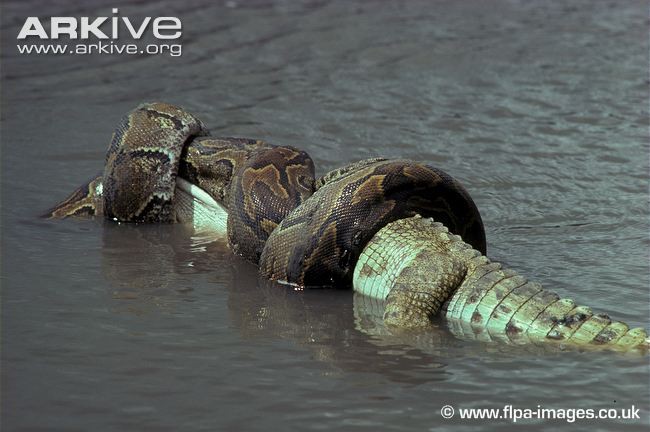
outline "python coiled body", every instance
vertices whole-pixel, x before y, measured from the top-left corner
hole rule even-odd
[[[333,174],[326,174],[327,179],[305,203],[292,211],[273,232],[268,240],[260,261],[260,272],[266,278],[283,281],[300,286],[349,286],[352,281],[352,273],[360,253],[375,233],[384,226],[399,219],[420,215],[442,221],[454,232],[478,249],[485,251],[485,236],[479,213],[469,195],[459,183],[439,169],[408,160],[374,160],[369,163],[357,163],[351,168],[345,168]]]
[[[314,164],[307,153],[291,147],[271,147],[254,153],[234,173],[231,183],[228,206],[228,238],[233,251],[252,262],[257,263],[270,235],[293,209],[300,208],[304,201],[311,196],[314,190]]]
[[[123,118],[114,133],[107,152],[103,180],[103,213],[108,218],[120,221],[137,222],[175,222],[173,203],[177,175],[182,151],[186,142],[195,136],[206,135],[208,132],[200,121],[182,109],[163,103],[143,104]]]
[[[289,146],[276,146],[262,141],[237,138],[212,138],[199,120],[178,107],[161,103],[140,105],[120,121],[109,146],[103,176],[92,180],[93,185],[102,184],[101,190],[89,186],[77,191],[47,214],[52,217],[63,217],[83,214],[93,214],[123,222],[175,222],[174,197],[178,175],[207,192],[228,211],[227,227],[229,244],[235,253],[260,266],[261,275],[302,287],[350,286],[354,265],[365,244],[382,227],[393,221],[418,214],[439,220],[477,249],[485,253],[485,234],[478,209],[462,185],[442,170],[412,161],[375,158],[354,163],[315,179],[313,162],[307,153]]]
[[[231,250],[259,266],[261,276],[299,287],[353,287],[357,292],[386,302],[385,322],[396,327],[419,327],[429,325],[432,317],[441,313],[449,319],[451,329],[469,326],[480,332],[486,329],[495,339],[517,341],[557,341],[622,349],[649,347],[645,330],[632,328],[560,297],[487,259],[485,233],[479,211],[463,185],[441,170],[416,161],[375,158],[356,162],[315,178],[314,163],[306,152],[289,146],[277,146],[258,140],[210,137],[202,122],[180,108],[162,103],[143,104],[123,118],[110,142],[103,174],[89,181],[46,214],[52,218],[98,214],[122,222],[182,222],[208,218],[213,229],[225,231]],[[190,209],[192,197],[201,196],[200,214]]]

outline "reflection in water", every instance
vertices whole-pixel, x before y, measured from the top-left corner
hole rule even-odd
[[[447,375],[443,363],[436,354],[430,354],[396,340],[391,344],[382,343],[382,339],[367,333],[361,328],[355,326],[356,305],[351,291],[323,290],[311,290],[299,291],[271,282],[259,281],[249,273],[249,277],[238,277],[228,301],[232,321],[245,337],[279,337],[288,339],[302,346],[308,347],[314,358],[346,371],[382,374],[390,380],[415,384],[446,379]]]
[[[174,286],[179,274],[204,273],[221,286],[231,287],[228,296],[228,308],[232,325],[237,328],[244,339],[282,338],[308,348],[315,360],[322,361],[345,371],[379,373],[394,381],[417,384],[448,378],[437,349],[446,342],[437,343],[445,336],[432,337],[429,351],[411,344],[409,338],[404,340],[374,331],[379,325],[369,326],[367,320],[358,318],[371,316],[363,302],[353,301],[353,292],[340,290],[315,290],[297,291],[279,284],[259,280],[255,267],[233,256],[223,242],[202,243],[184,227],[126,225],[104,226],[103,273],[112,286],[112,298],[116,301],[115,312],[140,314],[160,310],[172,313],[191,285],[192,278],[188,278],[188,286]]]
[[[103,273],[113,286],[114,312],[141,314],[159,310],[171,313],[179,307],[179,301],[194,301],[186,295],[193,290],[192,281],[199,274],[207,274],[211,282],[229,288],[228,307],[231,322],[245,340],[286,339],[309,349],[314,359],[347,372],[379,373],[393,381],[417,384],[427,381],[445,380],[449,375],[444,366],[455,357],[472,355],[515,354],[523,350],[530,353],[553,352],[550,348],[531,345],[516,347],[500,343],[466,343],[457,339],[490,341],[482,333],[450,331],[447,323],[442,319],[427,330],[412,331],[394,330],[383,325],[383,303],[346,290],[298,290],[275,283],[258,279],[255,267],[231,255],[224,241],[214,241],[183,226],[121,225],[106,224],[104,228]],[[184,284],[178,286],[179,275],[189,275]]]
[[[225,243],[215,242],[213,237],[201,232],[195,232],[183,225],[153,225],[117,224],[106,222],[103,228],[102,267],[103,273],[112,286],[112,297],[117,300],[132,300],[125,303],[117,303],[116,310],[134,313],[145,313],[152,308],[170,310],[178,300],[192,301],[187,295],[193,290],[191,278],[185,284],[178,286],[178,275],[189,275],[209,270],[215,273],[218,283],[221,270],[227,264],[220,258],[226,254],[219,252],[228,251]]]
[[[383,319],[384,309],[384,302],[354,293],[354,310],[356,327],[365,333],[374,337],[375,343],[387,346],[401,344],[444,358],[454,357],[454,349],[460,347],[463,351],[463,355],[520,355],[524,353],[533,354],[554,354],[566,348],[562,346],[545,343],[537,345],[530,340],[523,337],[511,339],[504,333],[495,332],[489,333],[480,327],[472,327],[467,323],[440,317],[434,320],[431,327],[427,329],[411,330],[403,330],[386,327]]]

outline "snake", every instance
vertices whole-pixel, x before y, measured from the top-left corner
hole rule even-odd
[[[316,178],[314,161],[303,149],[247,138],[213,137],[200,120],[182,108],[162,102],[143,103],[121,119],[109,143],[103,172],[92,178],[44,215],[50,218],[97,216],[123,223],[183,223],[204,224],[225,235],[232,252],[257,265],[261,277],[300,289],[328,287],[348,288],[386,303],[384,321],[398,329],[430,326],[434,316],[445,315],[452,331],[466,325],[493,333],[494,339],[556,342],[627,350],[648,347],[647,333],[642,329],[630,329],[627,325],[556,295],[486,257],[486,234],[479,210],[464,185],[442,170],[422,162],[405,159],[374,158],[353,162]]]

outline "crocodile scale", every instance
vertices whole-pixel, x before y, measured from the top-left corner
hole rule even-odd
[[[426,327],[436,315],[444,315],[451,331],[458,334],[469,331],[488,333],[492,338],[517,343],[555,343],[626,350],[649,347],[645,329],[630,329],[627,325],[556,295],[486,257],[485,233],[479,212],[463,185],[441,170],[416,161],[377,158],[356,162],[315,178],[314,164],[307,153],[291,146],[278,146],[249,138],[211,137],[201,121],[181,108],[160,102],[144,104],[127,114],[117,126],[110,143],[103,173],[88,181],[45,215],[52,218],[98,215],[121,222],[188,223],[198,224],[226,236],[233,252],[256,264],[262,277],[303,288],[320,286],[353,287],[358,293],[385,301],[384,319],[387,325],[399,328]]]

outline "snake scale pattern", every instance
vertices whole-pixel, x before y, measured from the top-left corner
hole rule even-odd
[[[109,145],[103,173],[84,184],[45,215],[52,218],[95,215],[122,222],[170,223],[192,221],[196,214],[188,216],[186,191],[197,192],[225,212],[228,242],[233,252],[256,264],[262,277],[298,287],[352,287],[361,294],[385,301],[385,322],[396,329],[429,326],[433,317],[442,314],[449,320],[451,329],[467,326],[510,342],[556,342],[595,347],[648,350],[647,333],[642,329],[631,329],[625,324],[564,299],[485,257],[486,241],[480,213],[464,186],[440,169],[418,162],[377,158],[356,162],[316,178],[314,164],[307,153],[294,147],[273,145],[259,140],[211,137],[202,122],[181,108],[163,103],[145,103],[122,118]]]

